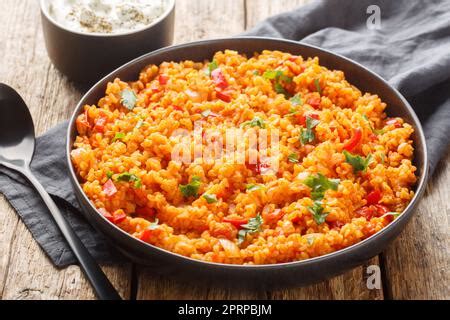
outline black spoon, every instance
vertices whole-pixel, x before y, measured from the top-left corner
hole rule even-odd
[[[104,300],[120,300],[121,298],[99,266],[82,243],[56,205],[49,195],[30,170],[30,165],[35,149],[35,140],[34,125],[28,108],[23,100],[15,90],[0,82],[0,164],[6,167],[19,172],[27,178],[38,192],[44,201],[63,235],[77,258],[83,271],[93,287],[98,298]]]

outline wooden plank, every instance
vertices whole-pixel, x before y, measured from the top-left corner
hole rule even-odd
[[[52,66],[45,50],[43,36],[41,28],[38,2],[33,0],[19,1],[7,0],[2,2],[3,8],[0,12],[0,19],[2,23],[2,33],[0,33],[0,55],[3,61],[0,67],[0,77],[1,81],[17,89],[29,106],[34,120],[37,134],[41,133],[57,123],[68,118],[80,97],[82,93]],[[0,215],[2,222],[0,237],[0,294],[3,299],[90,299],[94,297],[89,285],[76,265],[63,270],[56,270],[40,249],[14,211],[2,196],[0,200]],[[118,267],[109,267],[105,268],[108,275],[124,297],[129,297],[130,293],[131,273],[131,265]]]
[[[306,4],[312,0],[279,0],[275,1],[271,0],[246,0],[246,25],[247,29],[254,27],[257,23],[268,17],[284,12],[289,11],[297,7]]]
[[[417,212],[401,235],[388,249],[383,255],[387,278],[387,287],[391,289],[387,294],[388,298],[397,299],[450,299],[449,276],[450,257],[449,252],[450,245],[449,232],[450,204],[449,200],[450,190],[450,150],[438,166],[434,175],[429,183],[424,197],[420,202]]]
[[[245,12],[244,11],[244,0],[211,1],[211,0],[178,0],[176,1],[175,43],[180,43],[198,40],[223,37],[237,34],[244,31]]]

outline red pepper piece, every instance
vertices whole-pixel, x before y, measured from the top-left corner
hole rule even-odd
[[[228,83],[220,68],[216,68],[211,72],[211,76],[217,88],[224,89],[228,87]]]
[[[348,150],[346,151],[351,151],[360,143],[362,136],[362,131],[359,127],[358,129],[354,129],[353,136],[344,144],[343,149]]]
[[[232,224],[233,225],[237,228],[241,228],[242,225],[247,223],[248,221],[248,219],[232,218],[223,218],[223,222],[227,222]]]
[[[103,186],[103,191],[106,196],[110,197],[117,193],[117,190],[112,180],[110,178]]]
[[[381,199],[382,195],[380,191],[378,190],[372,190],[366,197],[367,205],[373,205],[378,204],[378,203]]]

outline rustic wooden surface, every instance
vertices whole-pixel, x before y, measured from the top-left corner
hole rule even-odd
[[[182,284],[172,280],[154,276],[151,269],[134,265],[104,266],[105,271],[124,298],[131,299],[336,299],[449,299],[450,294],[448,290],[449,278],[449,232],[448,217],[450,210],[448,199],[450,192],[450,152],[440,164],[429,184],[425,197],[421,202],[417,213],[402,234],[380,257],[376,257],[364,265],[332,279],[304,288],[263,292],[216,289]],[[3,0],[0,15],[3,30],[0,34],[0,81],[9,84],[18,90],[29,106],[39,134],[61,121],[68,118],[76,103],[83,93],[52,66],[46,54],[40,23],[38,3],[34,0]],[[94,299],[94,294],[78,267],[74,266],[61,270],[56,269],[47,259],[7,201],[0,194],[0,288],[0,298],[5,299]],[[175,42],[180,43],[194,40],[235,35],[253,26],[267,16],[291,9],[308,1],[304,0],[177,0]],[[366,267],[370,264],[379,265],[382,271],[382,290],[368,290],[366,284]]]

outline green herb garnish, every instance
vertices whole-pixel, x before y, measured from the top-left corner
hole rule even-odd
[[[213,61],[209,63],[207,69],[205,73],[206,73],[206,75],[210,76],[213,70],[214,70],[218,68],[218,64],[217,64],[216,60],[213,60]]]
[[[309,116],[306,116],[306,128],[302,128],[300,135],[300,140],[303,145],[313,142],[315,139],[315,135],[313,131],[313,128],[317,126],[320,122],[320,121]]]
[[[315,201],[313,205],[314,206],[308,206],[307,208],[310,212],[312,215],[315,222],[319,225],[324,223],[326,218],[327,217],[329,213],[328,212],[324,212],[324,209],[321,202],[319,201]]]
[[[365,172],[367,168],[370,164],[372,161],[372,155],[370,154],[365,158],[358,155],[353,155],[349,152],[345,150],[343,152],[344,156],[345,154],[346,162],[352,165],[354,173],[361,171]]]
[[[137,97],[134,91],[129,89],[126,89],[121,92],[121,98],[120,103],[125,107],[130,110],[133,110],[136,104],[137,98]]]
[[[193,176],[191,179],[190,183],[183,185],[179,185],[179,188],[184,197],[196,197],[198,196],[198,192],[201,184],[201,178],[197,176]]]
[[[239,230],[238,235],[238,243],[239,245],[243,243],[245,239],[248,234],[252,234],[260,231],[261,229],[261,225],[263,224],[263,220],[260,214],[259,214],[254,218],[249,219],[248,223],[246,224],[241,225],[242,230]]]
[[[302,99],[300,94],[297,94],[293,96],[290,100],[291,104],[295,106],[299,105],[302,105]]]
[[[292,163],[297,163],[299,162],[299,158],[297,153],[291,153],[288,157],[288,161]]]
[[[134,186],[135,188],[139,188],[142,186],[142,182],[140,178],[134,174],[132,174],[128,172],[125,172],[120,174],[116,177],[116,181],[129,182],[134,182]]]
[[[204,200],[205,198],[208,204],[216,203],[218,200],[217,201],[217,196],[214,194],[204,194],[203,196]]]
[[[325,192],[330,189],[333,190],[337,190],[340,180],[338,179],[329,179],[321,173],[317,173],[316,175],[311,175],[306,178],[303,183],[311,188],[311,198],[314,200],[319,200],[323,199]]]
[[[110,179],[111,179],[114,173],[112,171],[108,171],[106,174],[107,178]]]
[[[255,184],[247,184],[246,186],[246,190],[250,191],[250,192],[264,189],[265,187],[263,185]]]
[[[123,139],[126,135],[125,133],[119,132],[118,133],[117,132],[112,140],[112,142],[116,142],[115,141]]]
[[[264,72],[263,77],[269,80],[275,80],[274,85],[274,90],[278,93],[286,94],[286,92],[284,88],[281,83],[281,82],[290,83],[293,81],[292,77],[290,77],[284,74],[283,71],[279,70],[268,70]]]
[[[382,218],[388,216],[393,216],[395,220],[401,213],[397,212],[388,212],[386,213],[380,217]]]
[[[314,84],[318,93],[321,95],[322,95],[322,89],[320,85],[319,79],[315,79],[314,82]]]
[[[252,127],[256,127],[257,126],[261,128],[265,128],[265,124],[264,120],[257,116],[256,116],[250,121],[244,122],[242,125],[244,128],[248,126]]]

